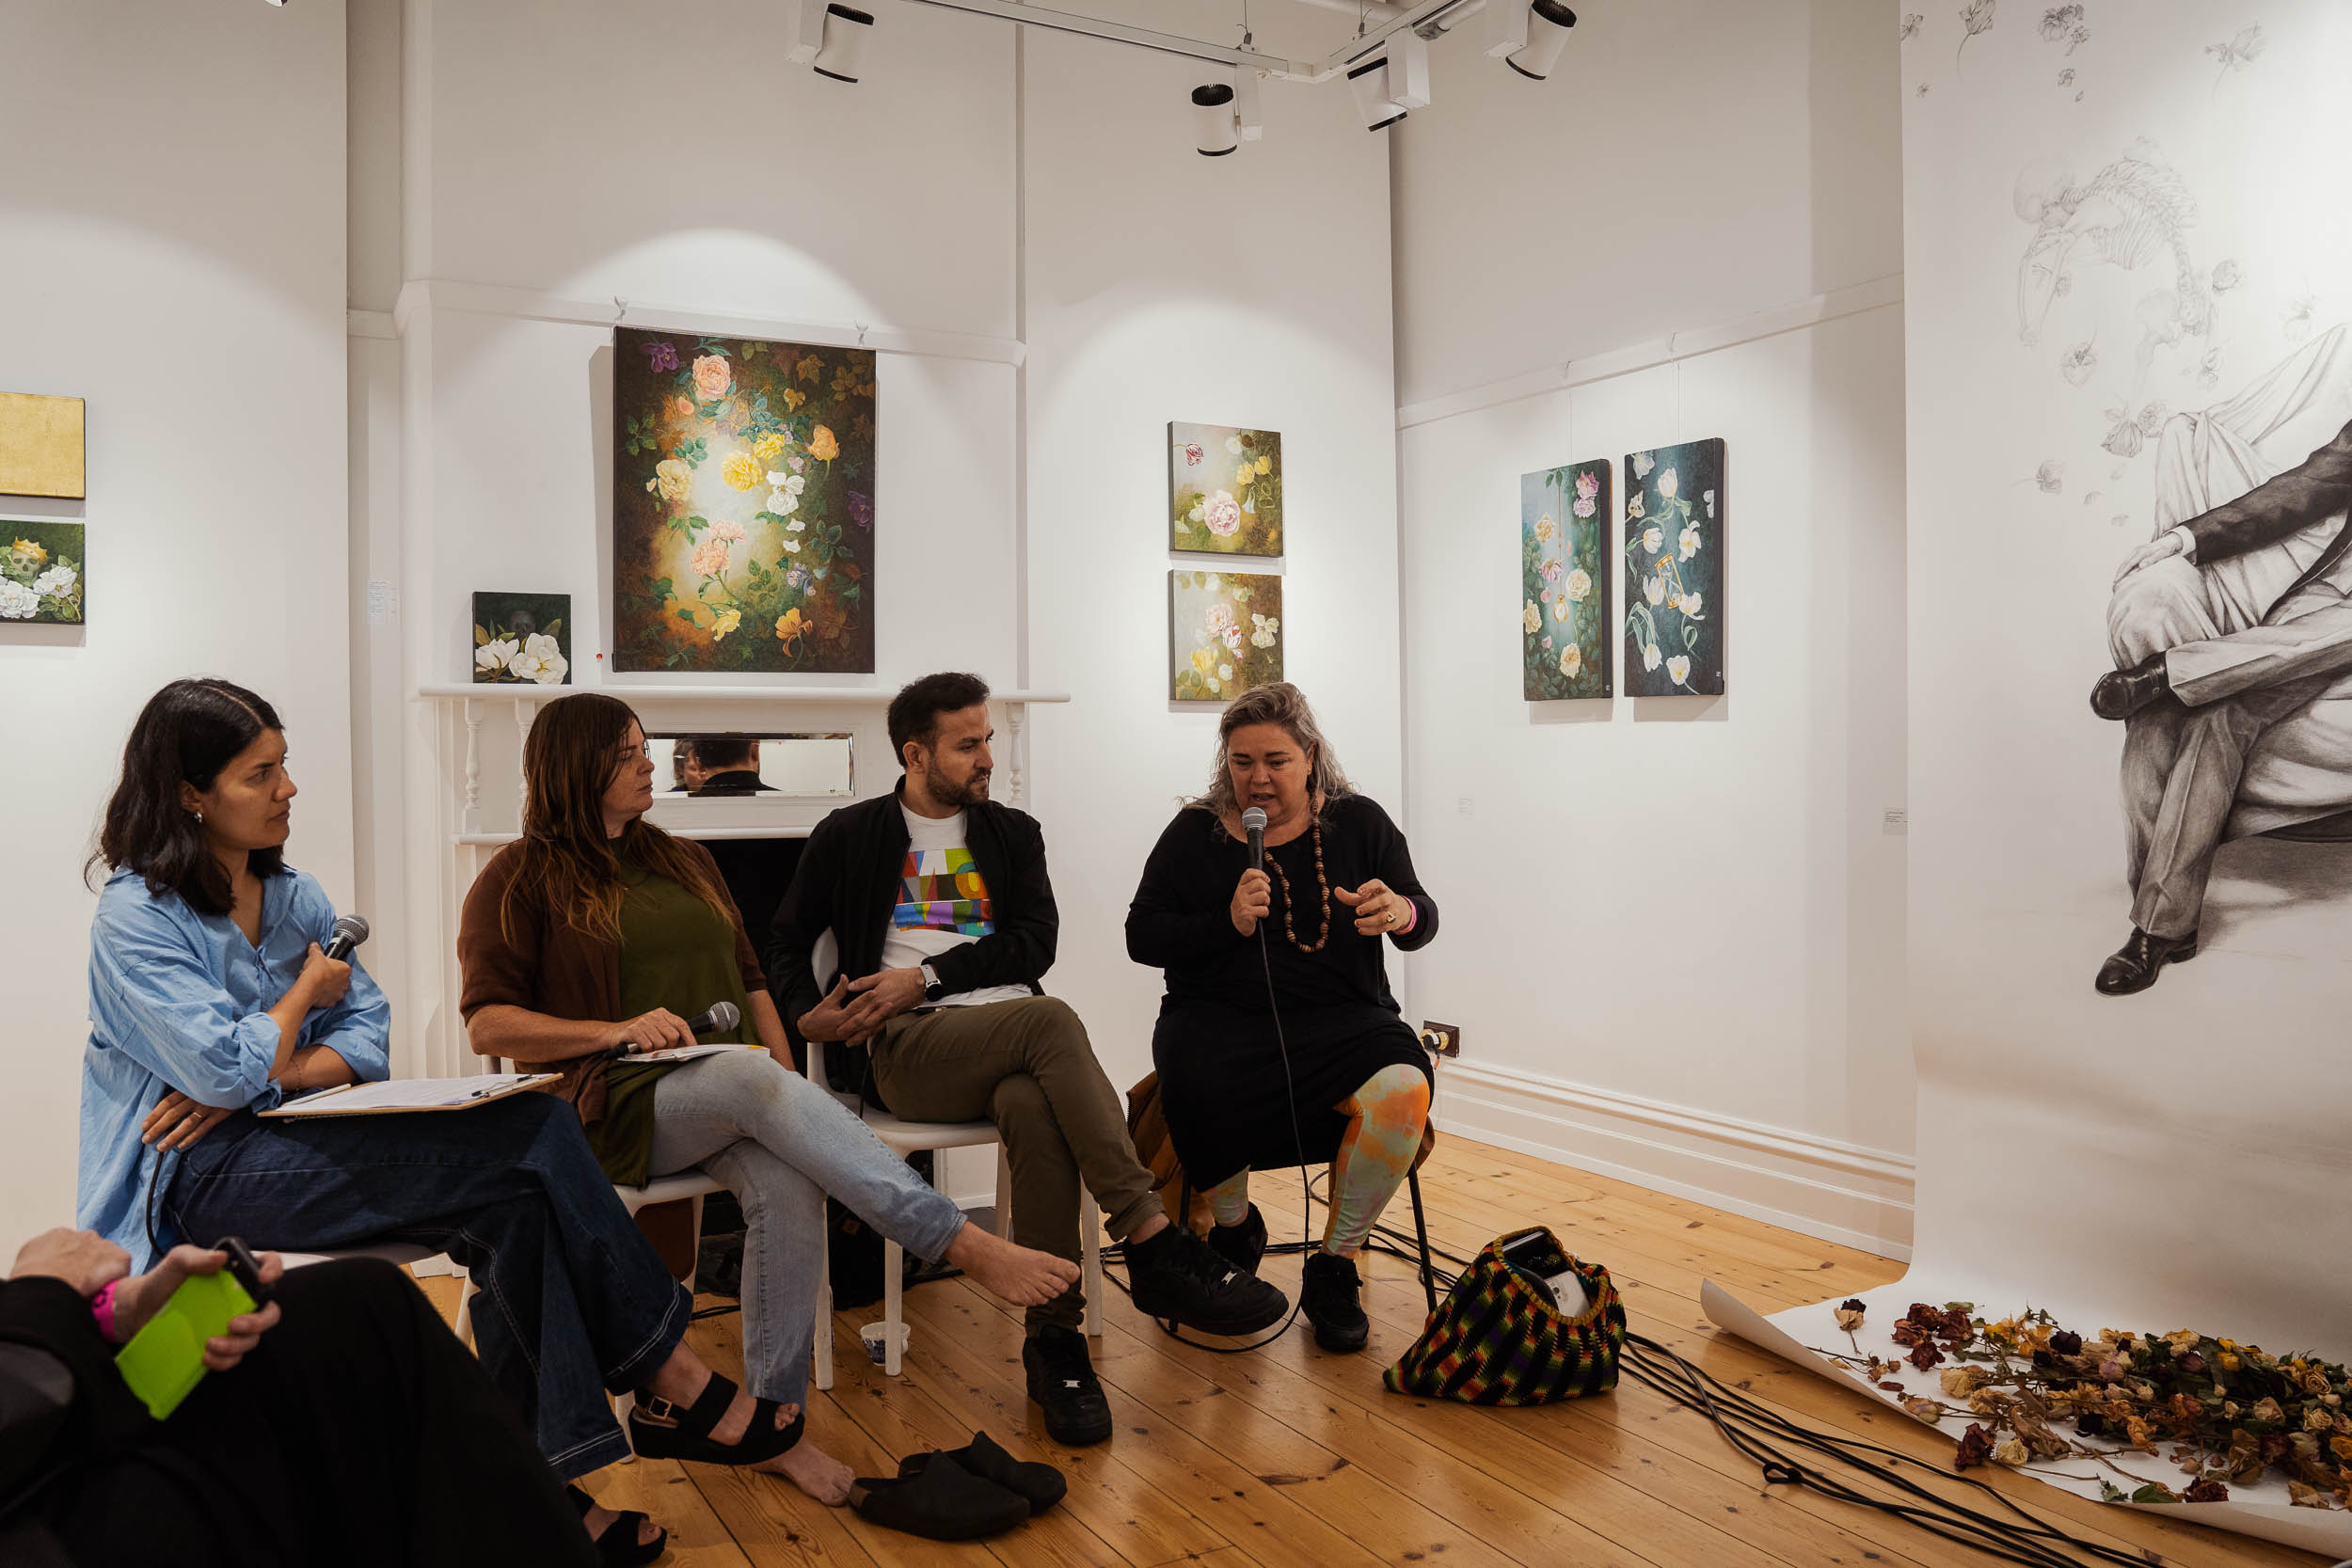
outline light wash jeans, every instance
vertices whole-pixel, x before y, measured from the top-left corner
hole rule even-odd
[[[830,1194],[912,1254],[933,1260],[943,1258],[965,1221],[957,1205],[927,1184],[854,1115],[804,1076],[761,1052],[731,1052],[686,1063],[658,1080],[650,1170],[662,1176],[698,1165],[737,1196],[747,1223],[741,1297],[746,1382],[755,1398],[803,1403],[813,1345],[816,1293],[829,1257],[823,1199]]]

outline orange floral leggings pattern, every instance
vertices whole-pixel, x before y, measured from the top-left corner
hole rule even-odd
[[[1429,1081],[1420,1069],[1407,1064],[1391,1064],[1334,1107],[1350,1118],[1332,1165],[1331,1200],[1324,1249],[1343,1257],[1354,1257],[1363,1246],[1377,1217],[1406,1176],[1428,1121]],[[1204,1194],[1218,1226],[1239,1225],[1248,1218],[1249,1172],[1246,1168]]]

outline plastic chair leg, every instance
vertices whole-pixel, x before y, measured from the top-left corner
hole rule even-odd
[[[883,1270],[884,1277],[884,1370],[887,1375],[895,1377],[901,1375],[901,1359],[899,1344],[901,1336],[903,1280],[903,1256],[899,1243],[886,1240]]]
[[[1082,1263],[1082,1286],[1085,1295],[1084,1334],[1090,1338],[1098,1338],[1103,1335],[1102,1304],[1104,1286],[1101,1259],[1102,1214],[1092,1196],[1082,1184],[1079,1196]]]
[[[1011,1203],[1012,1182],[1008,1150],[1001,1142],[997,1147],[996,1197],[995,1201],[997,1235],[1001,1238],[1011,1239]]]
[[[815,1335],[813,1351],[815,1386],[820,1392],[831,1390],[835,1381],[833,1295],[828,1267],[821,1270],[815,1311]]]

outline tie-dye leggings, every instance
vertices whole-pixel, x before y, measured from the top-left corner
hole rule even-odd
[[[1361,1249],[1376,1219],[1407,1175],[1428,1121],[1429,1091],[1427,1076],[1411,1065],[1391,1063],[1334,1107],[1350,1118],[1331,1168],[1331,1199],[1324,1249],[1350,1258]],[[1205,1193],[1218,1226],[1241,1225],[1248,1217],[1249,1171],[1246,1168]]]

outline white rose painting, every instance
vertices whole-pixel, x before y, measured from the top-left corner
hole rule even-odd
[[[0,621],[75,625],[85,622],[86,570],[85,526],[82,522],[0,521]]]
[[[570,598],[568,594],[496,593],[484,592],[473,594],[473,683],[478,684],[533,684],[550,686],[570,684]]]
[[[1171,549],[1275,558],[1283,553],[1281,441],[1279,432],[1173,422],[1168,425],[1171,527]]]
[[[1171,701],[1222,703],[1253,687],[1283,678],[1281,601],[1282,579],[1279,576],[1179,570],[1169,575],[1170,633],[1169,694]]]
[[[1612,695],[1613,625],[1610,610],[1613,575],[1606,567],[1607,538],[1613,509],[1612,466],[1605,458],[1524,474],[1521,479],[1522,696],[1528,702],[1600,698]]]
[[[1629,454],[1624,555],[1627,589],[1623,636],[1629,654],[1628,693],[1637,696],[1721,695],[1725,689],[1724,657],[1725,586],[1725,442],[1709,439]]]

